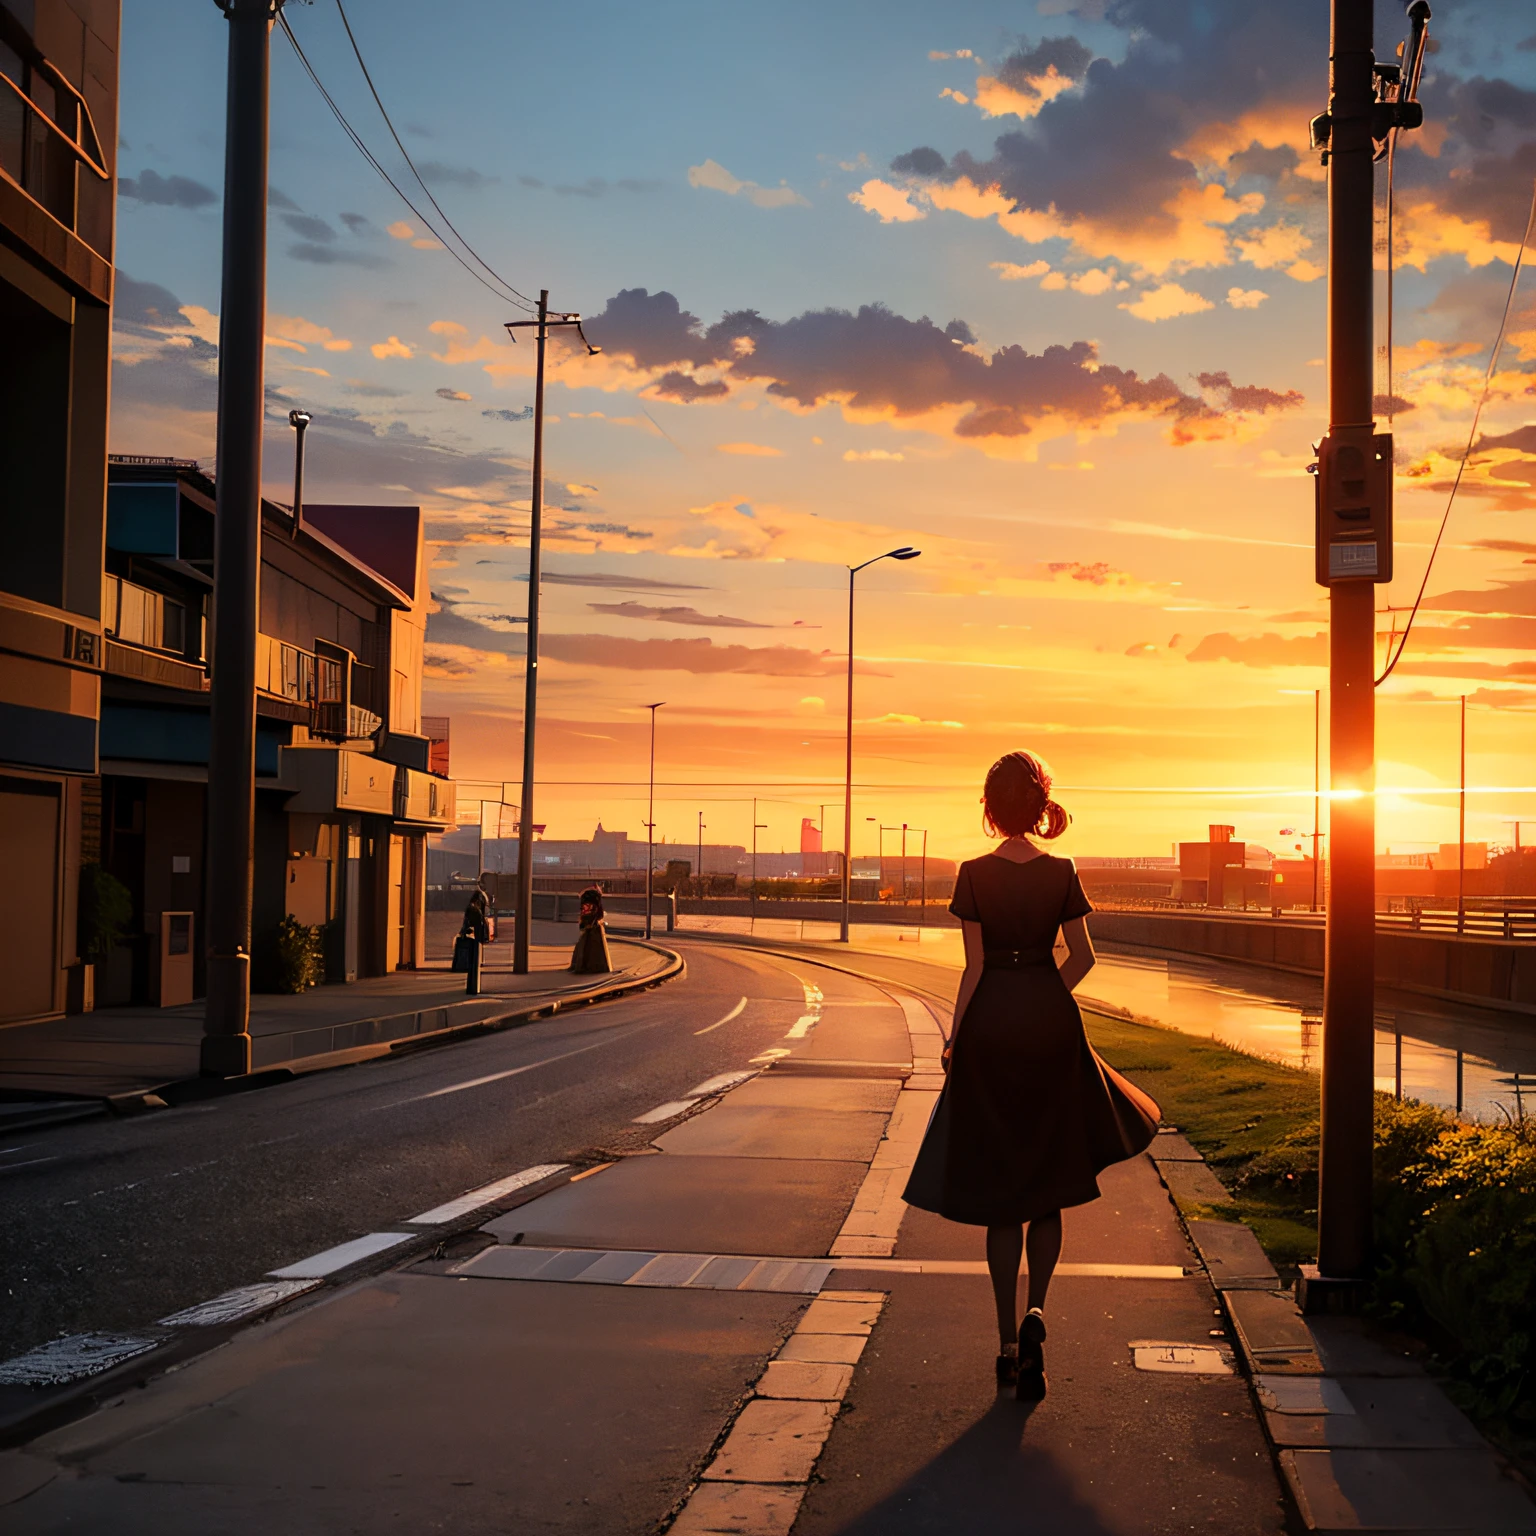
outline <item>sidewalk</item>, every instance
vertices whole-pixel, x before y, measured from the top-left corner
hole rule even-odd
[[[465,997],[465,977],[442,964],[343,985],[326,985],[296,996],[254,995],[251,1001],[252,1071],[307,1070],[386,1053],[403,1042],[449,1030],[494,1024],[533,1011],[661,978],[673,968],[670,953],[636,942],[610,940],[615,971],[605,976],[576,976],[569,973],[570,943],[535,944],[529,974],[512,974],[510,942],[486,946],[480,996]],[[0,1100],[0,1126],[39,1110],[38,1100],[128,1100],[198,1076],[204,1005],[200,1002],[173,1008],[113,1008],[42,1023],[0,1029]],[[564,938],[569,928],[541,924],[538,939]]]
[[[806,1011],[777,1048],[642,1119],[672,1118],[650,1154],[630,1156],[550,1188],[548,1168],[527,1202],[444,1240],[433,1258],[329,1292],[0,1459],[11,1532],[146,1528],[167,1533],[429,1529],[652,1533],[1011,1532],[1277,1536],[1285,1527],[1280,1486],[1247,1386],[1234,1372],[1216,1297],[1148,1158],[1112,1170],[1101,1202],[1068,1216],[1063,1268],[1051,1295],[1050,1396],[1034,1409],[994,1391],[995,1338],[980,1232],[907,1210],[898,1197],[939,1086],[937,1021],[917,998],[805,965]],[[324,1254],[281,1274],[347,1276]]]

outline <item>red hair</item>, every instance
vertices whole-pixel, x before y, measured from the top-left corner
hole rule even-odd
[[[1052,779],[1046,764],[1027,751],[1014,751],[998,759],[987,773],[983,792],[984,824],[991,834],[1007,837],[1031,835],[1047,839],[1059,837],[1069,825],[1070,818],[1062,806],[1051,798]]]

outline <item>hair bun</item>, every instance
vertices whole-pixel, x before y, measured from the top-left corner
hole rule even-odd
[[[1069,825],[1071,818],[1064,808],[1053,799],[1048,798],[1043,809],[1041,822],[1037,830],[1037,835],[1049,841],[1062,835]]]
[[[1029,752],[1016,751],[1004,755],[993,764],[987,775],[983,792],[984,822],[990,832],[1005,837],[1031,835],[1049,839],[1061,836],[1071,821],[1063,807],[1050,798],[1052,782],[1049,770],[1041,760]]]

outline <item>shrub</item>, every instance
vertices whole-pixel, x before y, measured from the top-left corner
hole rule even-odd
[[[1536,1266],[1536,1123],[1522,1119],[1493,1124],[1464,1124],[1425,1106],[1383,1100],[1377,1110],[1377,1306],[1407,1323],[1427,1323],[1461,1388],[1461,1397],[1474,1414],[1526,1435],[1536,1429]]]
[[[82,865],[79,873],[78,896],[78,941],[82,958],[88,962],[100,962],[120,943],[132,922],[133,912],[132,896],[127,887],[98,863]]]
[[[264,984],[260,990],[278,993],[296,994],[311,989],[324,978],[324,952],[321,928],[301,924],[290,915],[285,915],[270,933],[269,939],[257,956]]]

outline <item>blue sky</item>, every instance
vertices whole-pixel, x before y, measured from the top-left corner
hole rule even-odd
[[[550,390],[549,756],[552,777],[596,752],[622,780],[639,765],[643,697],[677,694],[677,778],[837,777],[842,567],[894,542],[922,543],[925,558],[870,579],[859,712],[874,800],[913,804],[958,847],[977,841],[967,784],[1006,746],[1036,744],[1069,782],[1115,789],[1310,781],[1310,707],[1327,610],[1311,580],[1308,454],[1324,423],[1321,179],[1304,124],[1325,102],[1326,6],[1252,7],[1132,0],[945,6],[436,6],[355,2],[347,11],[385,103],[443,208],[506,279],[592,317],[602,360],[558,359]],[[493,777],[514,772],[520,599],[527,483],[531,348],[508,349],[498,328],[515,311],[468,279],[347,143],[280,35],[274,38],[268,488],[283,497],[290,469],[286,405],[312,408],[311,495],[420,501],[435,539],[432,696],[461,732],[457,772]],[[1399,155],[1398,352],[1400,604],[1417,581],[1485,364],[1536,148],[1536,16],[1509,0],[1440,11],[1425,93],[1430,127]],[[226,32],[216,8],[129,4],[124,13],[116,448],[211,455]],[[1500,615],[1536,625],[1522,569],[1532,527],[1525,376],[1536,359],[1536,321],[1520,310],[1435,589],[1461,595],[1426,626],[1430,647],[1382,694],[1385,768],[1405,783],[1443,783],[1449,698],[1480,688],[1488,780],[1513,783],[1528,752],[1530,689]],[[314,67],[403,186],[408,175],[369,99],[332,0],[288,8]],[[1217,812],[1193,795],[1171,812],[1124,793],[1083,802],[1080,851],[1156,851]],[[554,793],[552,832],[577,832],[603,806],[589,795]],[[1383,817],[1401,841],[1444,832],[1416,799]],[[1399,5],[1382,2],[1378,54],[1404,33]],[[1282,813],[1281,801],[1252,808],[1254,838]],[[677,837],[695,813],[679,794]],[[785,800],[785,838],[804,808]]]

